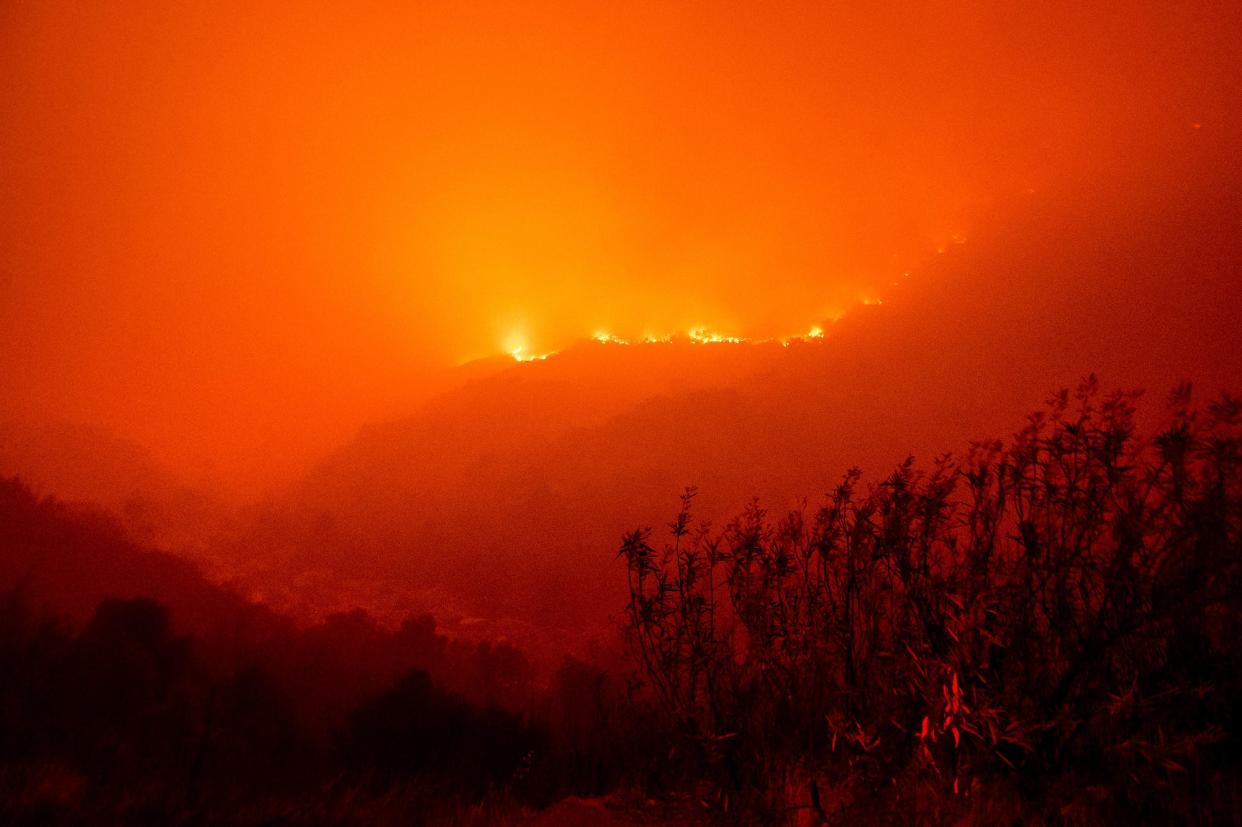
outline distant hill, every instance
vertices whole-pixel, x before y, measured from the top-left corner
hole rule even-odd
[[[0,475],[18,476],[36,492],[72,502],[93,503],[111,512],[134,540],[194,554],[199,560],[207,558],[211,539],[234,529],[235,511],[212,488],[185,480],[153,457],[143,446],[97,428],[65,421],[32,422],[0,419]]]
[[[510,365],[441,395],[407,418],[371,426],[287,493],[268,503],[230,552],[240,573],[270,597],[313,608],[353,602],[400,614],[414,605],[442,614],[545,625],[568,635],[601,625],[619,607],[619,576],[612,559],[621,531],[670,517],[682,486],[698,485],[702,512],[720,520],[755,496],[775,510],[827,491],[851,464],[861,463],[874,479],[912,453],[924,460],[1010,428],[1054,390],[1095,371],[1108,386],[1150,389],[1146,411],[1154,415],[1165,391],[1186,378],[1208,395],[1242,384],[1242,337],[1235,319],[1242,304],[1242,199],[1228,181],[1183,187],[1171,178],[1121,195],[1034,193],[996,207],[993,222],[893,288],[882,305],[858,308],[829,329],[824,340],[790,346],[670,343],[625,346],[586,342],[544,361]]]
[[[230,636],[267,636],[292,630],[291,622],[248,600],[234,590],[208,580],[192,561],[141,545],[130,538],[116,518],[96,508],[66,503],[51,497],[41,497],[16,478],[0,477],[0,591],[18,590],[38,613],[83,621],[91,616],[99,602],[108,598],[153,598],[168,606],[177,628],[188,633],[218,635],[225,629]]]

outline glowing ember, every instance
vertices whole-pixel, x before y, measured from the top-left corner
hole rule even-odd
[[[700,327],[688,330],[688,335],[692,342],[703,344],[716,343],[724,343],[739,344],[749,341],[748,339],[737,337],[723,335],[709,330],[705,328]]]
[[[523,346],[517,346],[509,352],[516,362],[522,362],[543,361],[556,353],[551,352],[540,354],[523,354]]]
[[[626,346],[633,344],[666,344],[678,341],[687,341],[691,344],[746,344],[755,345],[778,344],[786,348],[795,343],[805,343],[823,341],[826,333],[825,325],[834,324],[845,316],[845,311],[837,311],[826,316],[821,323],[810,326],[805,333],[786,336],[755,338],[725,334],[703,326],[691,328],[684,334],[645,334],[639,339],[629,340],[613,334],[606,330],[598,329],[590,335],[590,340],[600,344]],[[523,346],[512,347],[508,352],[518,362],[544,361],[558,352],[553,351],[537,354],[526,354]],[[862,295],[858,301],[861,306],[876,306],[885,304],[884,299],[869,295]],[[964,243],[965,239],[955,235],[954,243]],[[902,272],[901,278],[909,278],[910,272]],[[899,282],[893,282],[893,286],[899,286]]]

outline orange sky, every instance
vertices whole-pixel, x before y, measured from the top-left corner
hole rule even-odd
[[[550,350],[601,328],[630,337],[703,325],[751,337],[796,333],[885,287],[955,233],[967,235],[992,199],[1029,189],[1097,190],[1158,167],[1165,142],[1196,127],[1220,132],[1235,121],[1237,8],[1106,13],[985,3],[974,9],[896,5],[683,3],[301,4],[210,3],[174,10],[161,3],[0,4],[0,395],[3,415],[87,421],[136,440],[182,468],[258,482],[325,450],[365,420],[403,410],[455,363],[522,345],[529,351]]]

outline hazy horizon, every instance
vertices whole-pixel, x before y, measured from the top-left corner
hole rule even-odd
[[[10,4],[0,11],[0,210],[0,316],[10,341],[0,356],[0,416],[81,423],[138,443],[180,476],[254,494],[298,475],[368,423],[411,413],[463,362],[513,350],[542,354],[602,331],[631,340],[705,327],[725,335],[758,338],[797,335],[888,293],[906,272],[917,279],[942,248],[1011,220],[1024,194],[1107,203],[1232,172],[1241,73],[1232,52],[1239,21],[1226,7],[1186,14],[1132,8],[1123,17],[1102,10],[903,7],[902,14],[795,4],[759,12],[646,4],[620,11],[523,3],[483,10],[364,7],[315,15],[254,6],[166,9],[104,4],[77,9]]]

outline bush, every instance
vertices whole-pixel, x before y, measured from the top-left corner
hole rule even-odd
[[[719,532],[694,523],[690,488],[661,550],[653,547],[649,529],[630,533],[620,547],[630,585],[625,627],[635,658],[682,757],[679,770],[710,789],[712,807],[756,814],[801,805],[825,814],[882,801],[899,811],[932,797],[953,812],[974,797],[1012,795],[1047,816],[1089,822],[1102,817],[1208,819],[1236,790],[1239,678],[1240,403],[1225,396],[1201,410],[1191,406],[1189,386],[1170,394],[1166,424],[1150,439],[1136,436],[1136,393],[1103,394],[1092,377],[1072,395],[1061,391],[1010,440],[975,442],[965,457],[944,456],[926,469],[906,460],[883,482],[866,488],[852,469],[822,507],[771,517],[755,503]]]

